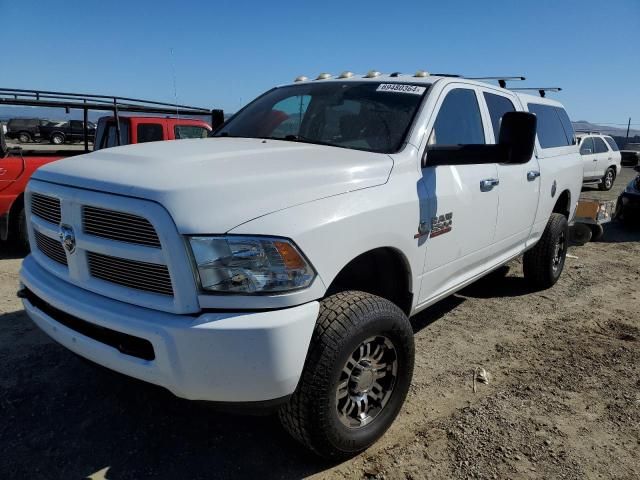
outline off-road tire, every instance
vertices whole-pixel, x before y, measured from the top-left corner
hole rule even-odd
[[[20,143],[28,143],[32,141],[32,138],[30,134],[26,132],[22,132],[18,134],[18,139]]]
[[[600,182],[598,186],[599,190],[604,191],[610,191],[613,186],[615,181],[616,175],[615,170],[610,166],[606,171]]]
[[[524,254],[523,263],[523,269],[525,278],[534,288],[541,289],[551,288],[558,280],[563,270],[566,257],[569,235],[569,229],[567,220],[565,216],[554,212],[549,219],[541,238],[535,246]],[[561,254],[560,263],[554,269],[554,260],[556,260],[556,247],[561,239],[564,238],[564,247]]]
[[[16,231],[16,246],[21,252],[28,253],[30,249],[27,229],[26,216],[25,212],[24,207],[20,209],[17,218]]]
[[[56,133],[51,136],[50,141],[53,144],[57,145],[61,145],[64,143],[65,139],[65,137],[61,134]]]
[[[350,457],[366,449],[383,435],[397,416],[405,400],[412,378],[414,362],[414,348],[413,331],[406,315],[392,302],[371,294],[357,291],[345,291],[328,297],[321,302],[320,310],[302,375],[296,390],[287,404],[280,409],[279,414],[282,425],[294,438],[320,456],[334,459]],[[348,428],[338,418],[336,392],[341,371],[353,351],[366,339],[375,335],[383,335],[392,341],[397,355],[398,363],[396,382],[388,401],[376,417],[369,424],[356,428]]]

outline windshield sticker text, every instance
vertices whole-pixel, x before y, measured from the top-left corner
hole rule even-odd
[[[404,84],[380,84],[376,90],[376,91],[385,92],[406,93],[410,94],[421,95],[426,91],[426,87]]]

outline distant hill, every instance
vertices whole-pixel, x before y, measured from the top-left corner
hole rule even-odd
[[[614,127],[594,124],[584,120],[580,120],[582,121],[572,122],[572,123],[576,131],[582,130],[585,131],[598,131],[604,134],[615,136],[622,137],[626,136],[626,127]],[[629,137],[640,136],[640,130],[635,129],[631,129],[629,133]]]

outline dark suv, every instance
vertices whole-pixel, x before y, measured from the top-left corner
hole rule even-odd
[[[6,138],[19,140],[22,143],[28,143],[40,138],[40,128],[50,123],[49,121],[36,118],[15,118],[9,120],[7,126]]]
[[[68,142],[81,141],[84,139],[84,122],[77,120],[72,120],[59,124],[51,123],[40,128],[40,133],[42,138],[47,140],[51,143],[58,145]],[[90,142],[93,142],[95,137],[96,127],[92,122],[88,122],[88,138]]]

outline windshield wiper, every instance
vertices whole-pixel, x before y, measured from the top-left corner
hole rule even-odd
[[[296,142],[313,144],[329,146],[337,146],[331,143],[319,141],[319,140],[308,137],[301,135],[294,134],[290,134],[283,137],[269,137],[270,139],[279,140],[292,141]]]

